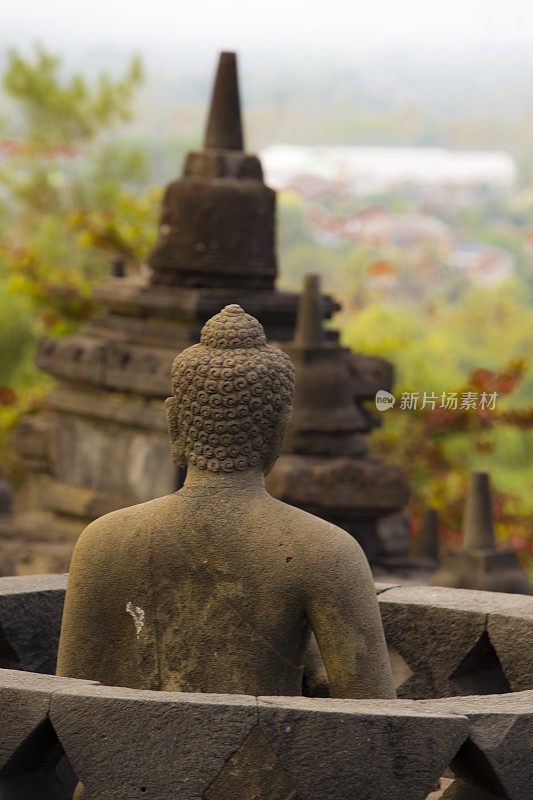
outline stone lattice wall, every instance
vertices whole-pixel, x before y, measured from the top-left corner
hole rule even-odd
[[[150,798],[154,800],[253,800],[354,800],[424,800],[449,766],[456,777],[442,797],[451,800],[527,800],[533,796],[533,676],[531,660],[533,633],[533,598],[437,588],[377,586],[384,624],[398,678],[401,699],[370,701],[153,692],[113,687],[45,674],[53,668],[66,575],[0,579],[0,666],[1,724],[0,729],[0,799],[5,800],[56,800],[71,798],[80,779],[86,788],[82,800]]]

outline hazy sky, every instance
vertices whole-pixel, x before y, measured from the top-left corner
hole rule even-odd
[[[324,49],[334,48],[365,50],[370,48],[407,47],[413,44],[419,47],[451,49],[488,45],[529,44],[533,42],[533,0],[369,0],[327,0],[323,2],[280,0],[238,2],[234,0],[118,0],[0,0],[0,37],[2,44],[39,40],[51,45],[68,43],[85,45],[114,44],[142,49],[174,43],[189,48],[191,44],[229,49],[253,46],[287,48],[290,43],[318,44]]]

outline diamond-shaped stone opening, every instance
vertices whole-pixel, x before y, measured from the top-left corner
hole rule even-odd
[[[253,728],[244,741],[228,760],[221,771],[204,793],[204,800],[303,800],[272,748],[260,724]]]
[[[437,786],[426,796],[425,800],[475,800],[510,800],[509,796],[489,761],[483,751],[468,737],[452,760],[451,766],[446,769]]]
[[[467,738],[453,760],[453,769],[459,783],[472,786],[478,789],[479,796],[483,799],[483,792],[487,793],[488,800],[493,797],[507,800],[508,795],[493,767],[485,754],[471,739]],[[464,794],[457,794],[457,799],[468,796]],[[450,798],[456,797],[454,794],[450,794]]]
[[[388,653],[393,675],[394,685],[396,690],[410,678],[413,674],[413,672],[407,663],[396,649],[392,645],[388,644]]]
[[[82,787],[77,776],[64,751],[50,720],[46,719],[34,729],[30,735],[20,744],[0,771],[0,797],[10,800],[77,800],[82,798]]]
[[[486,631],[485,631],[450,676],[449,680],[458,689],[457,693],[461,695],[476,695],[509,693],[511,689],[495,650]]]
[[[425,800],[475,800],[510,800],[509,796],[483,751],[468,738],[463,744],[452,761],[453,770],[449,766],[431,792],[426,796]]]

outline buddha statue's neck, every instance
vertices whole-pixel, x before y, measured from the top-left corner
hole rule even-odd
[[[187,474],[182,488],[179,492],[185,495],[196,495],[207,494],[221,491],[256,490],[266,491],[263,472],[261,468],[255,468],[227,473],[219,472],[215,473],[209,470],[202,470],[189,464],[187,468]]]

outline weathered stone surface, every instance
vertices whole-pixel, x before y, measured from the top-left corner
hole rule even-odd
[[[5,800],[68,800],[78,780],[85,784],[84,800],[129,800],[136,796],[205,800],[339,800],[363,797],[373,800],[423,800],[450,763],[457,778],[441,797],[456,800],[526,800],[533,784],[533,691],[486,697],[460,697],[426,701],[316,700],[293,697],[254,697],[139,691],[10,670],[0,670],[0,705],[3,713],[0,729],[0,799]]]
[[[380,517],[378,521],[377,528],[377,545],[378,559],[398,558],[410,561],[408,555],[411,542],[410,533],[410,519],[408,513],[404,510]]]
[[[178,354],[172,368],[172,395],[166,402],[173,461],[188,470],[184,486],[174,494],[102,516],[84,531],[76,546],[70,572],[58,657],[58,673],[100,680],[103,684],[181,691],[229,691],[246,694],[299,694],[302,690],[303,667],[311,629],[315,633],[329,676],[332,695],[359,697],[393,697],[393,682],[371,575],[362,551],[348,534],[325,521],[273,499],[265,490],[264,477],[280,454],[290,415],[294,370],[285,352],[268,345],[261,325],[237,305],[229,305],[204,325],[200,343]]]
[[[319,516],[346,530],[359,542],[372,566],[377,563],[380,551],[380,543],[377,533],[379,519],[403,507],[409,498],[409,488],[405,475],[401,469],[363,456],[355,458],[350,438],[346,437],[351,452],[348,456],[326,455],[324,447],[321,455],[306,455],[299,453],[288,452],[282,455],[266,479],[267,490],[274,496],[292,505],[297,506],[314,515]],[[291,449],[294,445],[294,434],[289,434],[288,445]],[[316,434],[305,436],[307,442],[316,442]],[[329,433],[326,439],[330,445],[333,437]],[[401,534],[398,542],[408,543]],[[298,449],[304,450],[299,444]]]
[[[499,657],[500,643],[495,636],[495,642],[487,632],[491,615],[503,614],[512,616],[516,600],[503,594],[422,587],[406,587],[387,590],[379,595],[381,613],[388,642],[394,646],[412,670],[414,675],[397,691],[401,697],[442,697],[468,693],[472,694],[510,691],[512,676],[522,672],[525,677],[530,671],[526,655],[527,646],[520,648],[512,655],[507,651],[507,657],[512,665],[507,676],[504,659]],[[520,598],[519,625],[530,626],[525,622],[533,613],[533,601],[526,597]]]
[[[240,286],[234,288],[214,287],[183,287],[149,284],[146,279],[128,278],[124,279],[108,279],[95,287],[94,297],[111,312],[104,317],[100,316],[95,319],[94,327],[95,333],[102,337],[102,328],[123,336],[126,331],[129,340],[158,347],[162,344],[176,350],[182,349],[191,343],[190,338],[184,342],[183,337],[193,331],[193,341],[199,340],[201,326],[222,307],[233,302],[237,302],[262,321],[268,338],[280,342],[292,339],[298,304],[298,294],[290,292],[255,290]],[[324,317],[328,318],[341,307],[330,296],[326,295],[322,298]],[[334,339],[339,338],[335,332],[329,332],[328,337],[332,335]]]
[[[37,727],[45,722],[48,714],[50,693],[54,681],[61,683],[62,679],[50,676],[46,679],[37,679],[33,676],[11,669],[2,669],[0,673],[0,701],[2,712],[2,724],[0,734],[0,777],[4,774],[5,766],[12,758],[17,749],[33,732]]]
[[[331,512],[339,514],[351,514],[356,507],[361,517],[375,509],[384,514],[394,511],[406,503],[409,496],[409,490],[404,474],[400,468],[369,459],[332,458],[325,460],[315,456],[303,456],[288,454],[281,457],[267,478],[267,487],[274,496],[308,510],[312,513],[322,513],[325,517]],[[326,493],[323,488],[324,484],[329,487]]]
[[[205,800],[263,800],[300,800],[297,791],[270,745],[260,725],[256,725],[243,743],[224,766],[221,772],[204,794]]]
[[[450,590],[437,590],[426,587],[402,588],[400,596],[392,594],[390,590],[399,588],[393,584],[376,583],[376,588],[389,638],[389,645],[398,638],[403,642],[402,652],[416,669],[419,662],[409,654],[420,650],[418,614],[425,620],[425,605],[442,614],[436,622],[437,630],[446,632],[447,607],[451,606],[478,619],[480,612],[488,616],[486,627],[493,650],[491,661],[494,669],[496,657],[501,668],[499,675],[489,669],[483,670],[483,663],[476,663],[476,645],[452,670],[455,689],[497,692],[503,678],[509,685],[509,690],[518,691],[533,687],[530,656],[532,647],[531,620],[533,613],[533,602],[530,597],[508,597],[501,595]],[[36,576],[31,578],[0,580],[0,597],[4,592],[4,586],[12,604],[17,602],[13,595],[16,586],[22,595],[37,593],[30,607],[38,610],[24,616],[27,641],[38,641],[43,631],[41,623],[39,593],[46,589],[59,608],[54,615],[56,632],[62,606],[66,576]],[[41,660],[52,662],[55,658],[57,633],[42,642]],[[0,647],[4,667],[20,663],[4,636],[3,643]],[[314,683],[323,684],[325,672],[322,660],[317,652],[317,662],[312,671],[318,676]],[[395,669],[395,674],[406,674],[404,666],[408,661],[394,649],[393,668],[400,659],[402,670]],[[477,655],[480,659],[491,652],[482,633]],[[440,658],[438,647],[434,653],[431,648],[427,655],[429,667]],[[432,686],[433,678],[424,670],[420,676]],[[405,623],[403,605],[408,607],[410,624]],[[448,680],[437,668],[437,680]],[[450,639],[455,638],[455,627],[447,632]],[[308,690],[312,696],[325,696],[321,688],[318,694]],[[431,688],[426,685],[425,691],[419,694],[427,696]],[[23,662],[20,666],[27,669],[32,667]],[[399,622],[398,626],[393,622],[397,613]],[[486,685],[488,680],[496,680],[493,684]],[[26,652],[31,656],[33,651],[30,647]],[[51,648],[47,656],[45,652],[47,647]],[[484,680],[484,688],[478,684]],[[30,598],[23,598],[26,604]]]
[[[49,573],[47,574],[63,573],[68,570],[74,544],[60,543],[53,541],[32,541],[35,537],[35,530],[27,542],[11,535],[5,539],[0,536],[0,577],[31,575]],[[21,517],[17,516],[17,523],[21,521]],[[12,535],[16,528],[11,528]],[[79,524],[77,532],[79,533]]]
[[[52,695],[50,718],[71,764],[85,788],[84,800],[129,800],[133,797],[176,798],[183,800],[199,800],[234,752],[238,749],[257,721],[256,698],[234,695],[210,695],[139,691],[94,685],[81,693],[75,689]]]
[[[515,596],[511,599],[510,608],[501,613],[489,611],[487,630],[490,639],[494,647],[513,692],[520,691],[533,688],[533,598]]]
[[[0,731],[0,799],[5,800],[70,800],[77,779],[64,755],[64,751],[48,718],[51,694],[75,685],[78,692],[86,690],[91,684],[87,682],[59,678],[49,675],[39,676],[13,670],[0,670],[0,705],[2,709],[2,725]]]
[[[60,339],[43,339],[39,345],[36,360],[37,366],[55,376],[64,380],[80,382],[120,391],[132,391],[148,397],[164,397],[168,389],[168,376],[175,351],[161,347],[156,349],[128,342],[110,341],[87,333],[74,337],[64,337]]]
[[[259,699],[259,720],[275,753],[305,800],[351,800],[355,797],[366,797],[378,800],[414,800],[427,795],[468,735],[468,725],[465,717],[426,710],[420,713],[415,702],[361,701],[269,697]]]
[[[158,240],[148,260],[152,269],[152,283],[191,286],[251,287],[272,290],[276,273],[275,234],[275,192],[264,184],[259,162],[244,154],[235,53],[221,53],[207,125],[204,151],[187,158],[183,177],[167,186],[163,201]]]
[[[67,575],[54,575],[52,576],[32,576],[32,578],[1,578],[0,583],[0,632],[4,647],[4,656],[0,655],[0,663],[33,672],[54,673],[62,610]]]
[[[457,778],[440,796],[440,800],[508,800],[507,796],[487,791]]]
[[[101,384],[103,380],[103,369],[105,354],[102,340],[85,334],[81,334],[55,339],[44,339],[39,343],[36,355],[36,366],[58,377],[71,381],[77,381]]]
[[[353,398],[351,381],[342,349],[334,344],[325,343],[318,347],[310,346],[306,348],[286,345],[285,349],[295,365],[298,383],[295,394],[293,417],[291,424],[292,431],[311,438],[318,434],[334,436],[335,434],[347,436],[354,433],[367,432],[366,424]],[[290,441],[286,452],[299,452],[290,447]],[[338,454],[338,450],[333,450],[333,454]],[[326,454],[330,455],[329,448]]]
[[[167,433],[136,429],[132,426],[105,424],[95,426],[90,418],[66,417],[63,421],[57,438],[58,460],[56,472],[57,480],[50,488],[48,502],[49,507],[62,507],[59,495],[62,483],[79,487],[79,499],[71,501],[88,507],[81,514],[91,519],[90,508],[93,497],[90,492],[110,496],[110,506],[113,500],[112,495],[122,496],[127,504],[145,501],[172,491],[176,488],[176,470],[170,458]],[[71,511],[67,508],[64,513],[79,515],[75,510]],[[100,507],[105,506],[105,501],[100,501]]]
[[[322,326],[323,319],[319,277],[315,274],[307,274],[301,295],[293,343],[284,347],[295,366],[295,393],[291,421],[284,450],[287,455],[320,456],[325,468],[323,476],[321,495],[315,495],[318,513],[323,516],[322,507],[326,508],[327,499],[336,489],[328,481],[327,463],[330,459],[338,457],[362,459],[367,455],[367,446],[362,434],[369,431],[367,415],[356,401],[355,382],[349,359],[350,353],[335,342],[326,342]],[[375,520],[382,515],[381,509],[362,509],[355,496],[351,508],[343,513],[348,518],[359,519],[365,515],[373,520],[372,530],[375,535]],[[362,541],[352,529],[352,525],[346,529]],[[374,462],[374,468],[379,470],[380,462]],[[364,547],[368,557],[372,548]],[[288,502],[296,502],[288,496]],[[295,485],[295,495],[299,491]]]
[[[360,353],[348,353],[347,358],[352,374],[354,385],[354,396],[362,400],[370,400],[374,399],[376,392],[380,390],[391,391],[393,382],[394,372],[393,365],[385,359]]]
[[[367,446],[362,434],[368,430],[365,417],[353,397],[353,382],[347,359],[347,351],[335,342],[326,342],[322,326],[322,300],[318,275],[307,273],[300,301],[293,342],[284,347],[295,367],[295,391],[291,422],[283,451],[287,454],[319,456],[324,463],[331,457],[361,458],[367,455]],[[332,487],[324,480],[322,495],[329,496]],[[354,516],[361,516],[354,507]],[[321,505],[320,496],[317,504]]]
[[[142,429],[157,431],[166,434],[167,428],[164,403],[158,400],[149,400],[141,396],[136,396],[128,394],[112,393],[105,391],[83,389],[79,390],[65,387],[49,394],[46,399],[47,406],[66,415],[92,419],[102,419],[109,422],[127,426],[135,430]]]
[[[86,781],[91,793],[83,797],[130,800],[142,786],[154,789],[153,797],[207,797],[211,800],[248,800],[249,796],[269,800],[274,787],[282,800],[368,797],[376,800],[423,799],[450,762],[457,778],[441,797],[459,800],[526,800],[533,784],[533,690],[509,694],[420,701],[322,701],[282,697],[260,698],[258,717],[255,698],[126,690],[13,670],[0,670],[0,799],[5,800],[68,800],[78,778]],[[477,617],[480,611],[513,629],[515,622],[529,618],[532,598],[419,587],[400,589],[385,583],[375,587],[382,604],[391,596],[393,614],[403,602],[412,611],[430,606],[445,613],[450,609]],[[51,591],[59,607],[67,576],[36,576],[0,581],[0,596],[19,597]],[[230,703],[230,725],[242,731],[242,737],[227,743],[227,755],[213,753],[211,739],[217,737],[218,723],[226,729],[223,710],[217,708],[213,731],[212,699],[217,707]],[[28,615],[25,623],[27,639],[43,630],[37,602],[34,615]],[[180,764],[178,779],[191,770],[184,794],[173,784],[176,763]],[[418,645],[416,616],[410,629],[400,628],[415,649]],[[200,752],[208,741],[207,762],[214,767],[208,774]],[[183,702],[187,708],[185,715],[167,709]],[[235,704],[246,706],[242,716],[234,715]],[[469,721],[460,738],[457,722]],[[49,721],[46,713],[50,705],[58,714]],[[149,784],[141,783],[147,773],[154,780]],[[453,626],[447,634],[453,639],[458,635]],[[147,735],[149,742],[146,753],[142,744]],[[452,719],[453,732],[443,721]],[[148,719],[147,728],[141,728],[141,719]]]
[[[160,237],[150,256],[149,263],[153,270],[152,282],[191,286],[211,285],[273,289],[276,271],[274,227],[275,213],[275,192],[259,180],[227,178],[217,181],[188,177],[184,177],[168,186],[164,196],[160,227]]]
[[[428,559],[437,565],[439,561],[439,517],[437,509],[432,507],[428,507],[425,512],[423,517],[418,536],[417,545],[417,556]]]
[[[431,583],[436,585],[467,589],[480,589],[485,591],[504,592],[512,594],[531,594],[531,587],[527,576],[519,566],[514,552],[510,549],[495,549],[461,549],[457,551],[447,553],[442,560],[442,567],[432,576]]]
[[[458,778],[457,786],[450,788],[444,797],[457,798],[484,797],[483,792],[493,793],[495,797],[510,800],[523,800],[531,795],[533,784],[533,690],[503,696],[475,697],[445,699],[431,704],[431,708],[441,708],[447,712],[467,715],[469,720],[469,736],[452,762],[452,768]],[[466,793],[467,787],[471,790],[471,794]]]
[[[23,418],[15,430],[13,444],[19,454],[23,459],[26,466],[37,472],[51,470],[54,460],[54,436],[57,430],[58,420],[56,414],[40,413]]]

